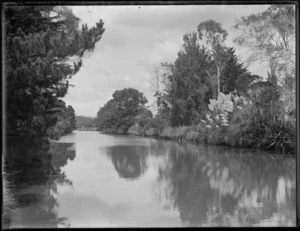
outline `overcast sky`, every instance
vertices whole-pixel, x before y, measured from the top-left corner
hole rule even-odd
[[[95,117],[98,111],[111,97],[114,91],[130,87],[134,88],[144,93],[150,104],[154,103],[155,99],[149,85],[149,78],[152,70],[162,62],[174,62],[183,43],[183,35],[189,32],[196,31],[198,23],[211,19],[221,23],[223,28],[227,30],[229,34],[227,44],[233,46],[232,39],[232,29],[235,19],[254,13],[262,12],[270,6],[268,5],[220,5],[154,6],[72,6],[74,14],[90,27],[94,26],[101,18],[104,22],[105,31],[102,38],[96,45],[94,52],[86,56],[83,60],[83,65],[79,72],[68,82],[77,86],[73,88],[70,88],[68,93],[64,99],[68,105],[72,105],[75,111],[76,115],[81,115]],[[250,68],[251,72],[262,76],[266,76],[266,69],[253,64]],[[242,52],[236,51],[243,62],[245,55],[245,51]]]

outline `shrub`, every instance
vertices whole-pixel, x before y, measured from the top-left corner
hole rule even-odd
[[[247,128],[240,132],[240,136],[241,136],[243,140],[243,144],[249,147],[261,148],[266,149],[270,149],[278,151],[285,153],[294,153],[296,146],[296,126],[295,121],[291,120],[278,119],[276,120],[271,120],[266,117],[262,115],[258,115],[256,121],[252,118],[250,123]]]
[[[174,139],[176,138],[175,127],[167,127],[163,129],[162,128],[161,137],[166,138]]]
[[[158,117],[156,118],[151,118],[149,119],[147,124],[145,125],[145,129],[151,128],[155,128],[161,131],[163,128],[167,127],[167,121],[165,119]]]
[[[272,149],[287,153],[294,153],[296,146],[296,125],[296,121],[292,119],[287,119],[283,115],[283,108],[280,101],[271,101],[270,105],[266,106],[266,103],[262,104],[259,102],[265,100],[263,99],[256,98],[254,102],[243,97],[233,96],[232,94],[224,95],[221,92],[217,100],[210,100],[210,104],[208,106],[209,110],[205,117],[198,126],[199,138],[198,136],[199,141],[204,143],[247,147],[254,148]]]
[[[213,99],[210,99],[210,103],[208,106],[209,110],[206,114],[204,120],[203,118],[198,126],[199,138],[200,142],[214,144],[230,144],[230,140],[228,138],[228,132],[237,133],[237,128],[236,124],[242,120],[242,106],[252,104],[252,102],[248,100],[244,97],[239,97],[232,94],[231,93],[227,95],[220,93],[217,100]],[[229,125],[235,125],[235,128],[232,126]]]

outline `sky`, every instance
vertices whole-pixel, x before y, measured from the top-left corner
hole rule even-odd
[[[96,45],[94,51],[85,55],[83,59],[83,65],[80,70],[69,82],[75,86],[70,88],[64,99],[67,105],[72,105],[77,115],[96,117],[98,110],[111,98],[114,91],[131,87],[143,92],[149,102],[148,105],[155,105],[155,98],[149,84],[152,71],[163,62],[174,62],[183,44],[183,35],[190,32],[197,30],[197,25],[203,21],[212,19],[220,23],[229,34],[226,41],[227,45],[236,47],[232,40],[234,32],[232,28],[236,19],[266,10],[270,5],[183,5],[153,6],[149,5],[139,6],[102,6],[71,6],[73,13],[91,28],[101,19],[103,19],[105,31],[101,39]],[[249,71],[256,75],[266,76],[266,68],[257,64],[249,67]],[[247,50],[236,49],[236,52],[241,61],[245,61],[247,54]]]

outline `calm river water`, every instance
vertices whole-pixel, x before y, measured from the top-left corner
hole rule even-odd
[[[171,227],[190,226],[295,226],[296,220],[296,169],[295,158],[272,155],[266,152],[215,146],[198,146],[191,144],[180,145],[173,141],[157,140],[150,138],[130,136],[117,136],[102,134],[95,131],[76,131],[55,142],[50,150],[53,156],[52,164],[58,173],[39,178],[36,174],[33,178],[24,174],[22,183],[15,185],[15,192],[18,205],[11,217],[11,228],[64,227]]]

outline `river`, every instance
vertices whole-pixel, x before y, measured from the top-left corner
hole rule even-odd
[[[36,174],[32,176],[23,175],[21,183],[15,186],[15,195],[18,205],[14,210],[11,216],[10,228],[101,227],[171,227],[194,226],[296,226],[296,164],[295,158],[254,150],[214,146],[202,146],[191,144],[179,144],[174,141],[158,140],[149,138],[130,136],[102,134],[96,131],[76,131],[53,143],[51,150],[52,156],[51,164],[59,171],[55,174],[49,174],[45,177]]]

